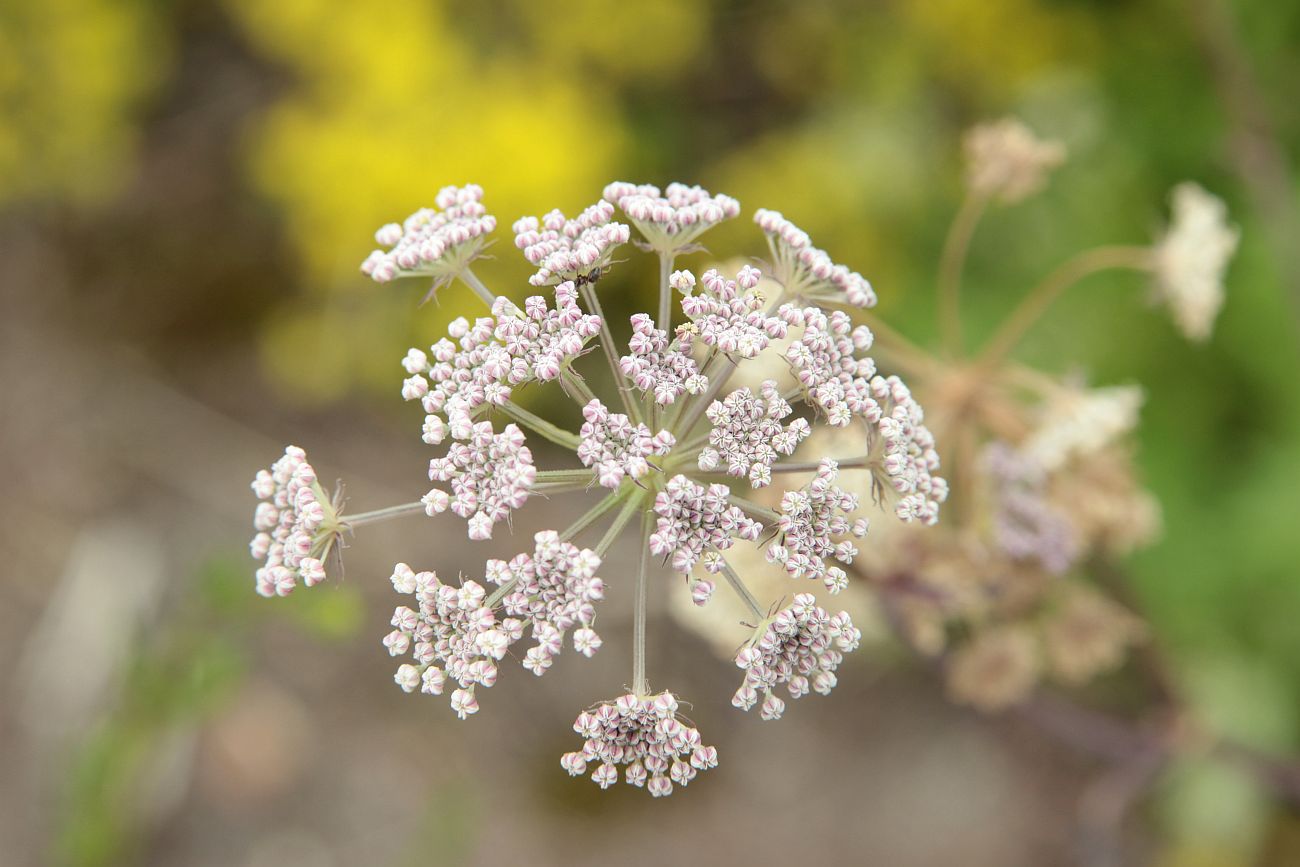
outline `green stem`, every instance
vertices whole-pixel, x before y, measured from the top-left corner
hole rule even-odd
[[[579,443],[579,436],[563,429],[510,401],[498,406],[502,412],[513,419],[530,428],[543,437],[556,444],[569,449],[576,449]]]
[[[490,310],[494,307],[497,296],[488,289],[485,285],[474,273],[467,265],[461,272],[459,276],[462,281],[471,288],[480,299],[483,300]]]
[[[616,505],[626,494],[626,490],[617,490],[607,495],[578,519],[559,536],[562,541],[568,541],[574,538]]]
[[[674,262],[674,258],[670,253],[659,252],[660,276],[659,312],[656,327],[666,332],[671,332],[672,299],[673,291],[670,285],[670,280]]]
[[[728,500],[752,516],[763,520],[774,527],[779,523],[781,517],[778,513],[759,504],[736,495],[729,495]]]
[[[421,500],[413,503],[408,503],[356,514],[341,516],[341,523],[349,527],[354,527],[377,522],[392,518],[424,511],[426,506]]]
[[[627,501],[611,525],[596,546],[596,553],[603,557],[613,543],[632,518],[638,509],[642,509],[643,501],[643,494],[634,494]]]
[[[637,423],[643,423],[639,406],[632,396],[629,385],[619,365],[611,330],[602,309],[594,287],[589,282],[581,287],[582,294],[591,310],[600,320],[601,346],[627,415]]]
[[[720,361],[715,365],[718,369],[714,372],[705,374],[709,380],[709,385],[705,392],[695,398],[678,428],[684,437],[688,436],[703,415],[733,374],[738,364],[738,359],[719,354]]]
[[[650,531],[652,511],[646,511],[642,524],[640,557],[634,593],[633,666],[633,693],[639,697],[647,695],[649,691],[645,673],[646,663],[646,650],[647,591],[650,554],[648,539]]]
[[[968,194],[964,200],[950,228],[942,251],[937,285],[939,322],[941,337],[946,354],[950,357],[960,357],[963,352],[963,342],[960,312],[960,287],[962,270],[976,226],[988,202],[987,197],[979,194]]]
[[[989,370],[999,367],[1028,331],[1066,290],[1091,274],[1099,271],[1117,268],[1144,270],[1151,268],[1152,255],[1149,248],[1129,246],[1107,246],[1085,251],[1064,263],[1027,294],[990,340],[980,355],[979,363]]]
[[[566,364],[561,373],[561,380],[562,384],[577,394],[571,395],[581,408],[586,406],[592,400],[596,398],[594,393],[579,374]]]
[[[761,621],[766,616],[755,598],[743,581],[724,558],[721,562],[721,572],[728,582],[745,604],[756,621]]]

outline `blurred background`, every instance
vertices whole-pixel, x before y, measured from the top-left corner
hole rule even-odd
[[[776,726],[741,717],[725,704],[736,670],[662,615],[651,621],[653,678],[696,700],[692,718],[724,755],[719,771],[662,804],[621,786],[607,794],[558,770],[574,713],[625,678],[627,595],[610,593],[606,653],[537,681],[511,671],[471,723],[394,688],[382,638],[393,602],[386,577],[398,559],[446,574],[481,569],[483,549],[466,551],[460,526],[411,517],[357,534],[342,581],[269,604],[253,595],[248,481],[290,442],[306,447],[322,479],[346,478],[353,512],[418,498],[427,488],[419,411],[399,400],[400,356],[476,303],[459,284],[420,308],[418,286],[372,284],[357,271],[377,227],[427,204],[442,185],[479,182],[504,227],[519,215],[581,210],[612,180],[696,183],[787,214],[835,257],[871,277],[884,319],[923,344],[934,343],[933,271],[961,192],[960,133],[975,122],[1013,113],[1070,150],[1047,190],[1019,208],[995,210],[980,227],[965,280],[969,331],[982,336],[1044,272],[1086,245],[1146,242],[1164,221],[1170,187],[1191,178],[1226,200],[1243,242],[1228,274],[1228,302],[1210,343],[1191,346],[1148,303],[1140,275],[1100,275],[1059,305],[1021,353],[1046,369],[1146,387],[1138,463],[1163,507],[1164,536],[1130,563],[1134,591],[1199,714],[1244,743],[1293,755],[1300,735],[1300,185],[1300,4],[1275,0],[918,0],[763,2],[719,0],[344,3],[325,0],[8,0],[0,5],[0,537],[0,865],[205,865],[786,863],[794,857],[889,865],[1300,864],[1300,815],[1234,769],[1187,758],[1168,769],[1101,850],[1088,829],[1107,780],[1099,763],[1014,718],[988,718],[948,705],[930,675],[887,646],[855,655],[831,700],[810,699]],[[611,318],[623,317],[654,294],[654,263],[637,255],[610,277]],[[529,269],[505,239],[479,274],[520,298]],[[757,232],[742,218],[709,235],[712,249],[758,251]],[[632,557],[618,548],[609,558],[616,576]]]

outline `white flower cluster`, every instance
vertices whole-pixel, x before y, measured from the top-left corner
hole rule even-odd
[[[668,255],[691,251],[695,240],[706,231],[724,220],[738,216],[740,208],[738,200],[722,194],[714,196],[699,186],[688,186],[677,183],[669,184],[663,195],[658,187],[651,185],[636,185],[626,182],[615,182],[604,187],[603,198],[621,209],[642,235],[650,248]]]
[[[967,161],[967,186],[975,194],[995,198],[1007,205],[1022,200],[1043,188],[1049,171],[1063,163],[1066,155],[1064,146],[1059,142],[1040,139],[1023,123],[1013,118],[1006,118],[999,121],[980,125],[968,132],[964,141]]]
[[[1028,438],[1020,447],[1023,453],[1046,471],[1059,469],[1072,459],[1092,455],[1112,444],[1135,428],[1144,395],[1140,386],[1130,385],[1088,389],[1071,389],[1051,398],[1042,418]]]
[[[511,385],[518,385],[530,380],[549,381],[558,378],[564,365],[581,354],[587,342],[600,332],[601,317],[583,312],[577,301],[577,290],[572,282],[564,282],[554,288],[555,308],[549,309],[546,297],[538,295],[527,297],[523,311],[505,297],[499,296],[493,306],[493,314],[496,318],[495,339],[503,345],[511,359],[511,367],[507,379]]]
[[[536,477],[531,451],[526,444],[523,432],[513,423],[506,424],[500,433],[495,433],[490,420],[471,424],[468,431],[453,430],[453,441],[449,446],[447,456],[430,460],[429,476],[432,481],[451,482],[452,494],[437,488],[430,491],[424,499],[428,514],[432,516],[448,510],[467,520],[468,538],[478,540],[491,539],[494,524],[507,518],[511,510],[520,508],[527,500]]]
[[[540,219],[526,216],[514,223],[515,243],[529,263],[538,267],[537,272],[528,279],[532,285],[540,286],[558,282],[578,280],[607,265],[614,250],[629,240],[629,228],[624,224],[611,222],[615,206],[609,202],[601,201],[587,208],[577,218],[569,219],[557,208]]]
[[[671,279],[673,287],[684,294],[681,303],[683,311],[693,322],[699,340],[707,346],[729,355],[736,355],[751,360],[764,350],[772,339],[785,337],[787,329],[785,320],[763,313],[764,301],[762,293],[757,289],[762,273],[749,265],[742,267],[735,280],[724,278],[715,268],[705,272],[700,282],[705,291],[694,294],[695,278],[689,271],[674,272]]]
[[[786,426],[781,422],[794,411],[783,398],[773,380],[767,380],[760,385],[761,398],[747,388],[737,389],[719,401],[714,401],[705,413],[712,426],[709,436],[709,446],[702,449],[698,457],[698,467],[706,473],[724,465],[726,474],[749,479],[753,488],[768,486],[772,477],[771,468],[781,455],[791,455],[799,444],[812,432],[806,419],[798,418]]]
[[[507,382],[513,363],[507,348],[494,340],[495,320],[491,317],[478,317],[472,325],[461,316],[448,325],[448,335],[430,348],[432,360],[422,350],[411,348],[402,361],[402,366],[410,376],[402,382],[402,395],[405,400],[420,400],[426,414],[423,431],[424,442],[440,444],[448,436],[447,424],[439,414],[445,414],[452,422],[452,427],[464,436],[473,412],[486,405],[500,405],[510,398],[511,389]]]
[[[1229,260],[1238,246],[1240,232],[1227,224],[1226,207],[1222,201],[1193,182],[1179,184],[1172,193],[1173,223],[1154,249],[1156,286],[1159,298],[1167,304],[1179,329],[1191,340],[1208,339],[1224,299],[1223,277]]]
[[[716,572],[722,565],[704,555],[729,549],[737,538],[755,542],[763,530],[761,524],[746,516],[741,508],[730,503],[730,490],[725,485],[713,484],[706,487],[683,475],[675,475],[655,497],[656,529],[648,538],[651,553],[670,559],[672,569],[687,574],[701,558],[705,556],[705,568]]]
[[[875,361],[869,357],[857,357],[857,352],[869,350],[874,338],[866,326],[854,327],[848,315],[842,311],[833,311],[829,316],[819,308],[784,305],[779,312],[782,318],[792,326],[803,326],[803,333],[787,348],[787,358],[796,377],[805,390],[809,401],[822,411],[830,425],[846,427],[855,416],[861,416],[871,423],[878,421],[880,409],[871,395],[870,379],[876,375]]]
[[[895,506],[896,515],[903,521],[919,520],[928,525],[937,523],[940,504],[946,500],[948,492],[947,480],[935,475],[940,464],[933,435],[923,423],[924,412],[921,406],[912,396],[907,386],[896,376],[885,377],[875,376],[871,382],[872,394],[881,408],[881,417],[874,427],[883,442],[883,470],[891,486],[901,497]]]
[[[850,522],[849,517],[859,506],[858,496],[845,490],[836,484],[839,468],[834,460],[827,458],[821,461],[815,476],[803,489],[785,492],[780,505],[779,540],[769,545],[766,555],[770,562],[778,563],[794,578],[820,579],[831,593],[839,593],[847,584],[847,574],[841,567],[827,564],[827,560],[833,558],[847,565],[851,564],[859,552],[851,540],[835,538],[850,535],[859,539],[867,534],[869,523],[864,517]]]
[[[337,521],[336,512],[320,491],[316,475],[301,448],[290,445],[269,470],[259,470],[251,486],[259,501],[254,516],[255,535],[250,544],[251,556],[266,563],[256,571],[256,590],[262,596],[285,596],[294,590],[299,580],[310,588],[324,579],[325,571],[321,555],[332,538],[329,527]]]
[[[487,235],[496,229],[496,218],[488,214],[482,203],[483,189],[476,184],[460,188],[449,186],[442,189],[434,201],[439,210],[423,208],[410,215],[403,224],[391,223],[380,228],[375,235],[376,242],[390,250],[375,249],[362,264],[361,270],[377,282],[387,282],[399,277],[427,275],[435,279],[435,287],[457,275],[482,251]]]
[[[450,697],[451,706],[461,720],[479,710],[476,686],[490,688],[497,680],[499,663],[511,644],[522,636],[524,622],[515,618],[498,619],[497,613],[486,604],[486,590],[480,583],[470,580],[457,587],[441,583],[434,572],[415,572],[404,563],[398,563],[390,580],[398,593],[415,595],[417,610],[403,605],[396,608],[391,622],[395,628],[382,642],[392,656],[402,656],[410,652],[416,662],[401,664],[394,675],[395,682],[408,693],[418,689],[425,694],[442,695],[448,677],[458,685]]]
[[[831,615],[817,605],[814,595],[803,593],[795,596],[790,606],[779,611],[756,629],[754,638],[736,655],[736,665],[745,671],[744,681],[731,700],[733,705],[748,712],[755,704],[761,691],[763,698],[760,713],[763,720],[779,720],[785,709],[785,702],[771,691],[780,684],[785,684],[791,699],[797,699],[812,691],[828,695],[837,683],[835,672],[846,653],[857,649],[862,635],[846,612]]]
[[[583,775],[591,763],[598,763],[590,778],[604,790],[618,781],[618,766],[624,766],[623,778],[629,784],[646,788],[655,798],[671,794],[675,785],[685,786],[701,771],[717,766],[717,748],[703,744],[698,730],[682,722],[677,716],[678,702],[669,692],[653,696],[623,695],[614,701],[602,703],[593,710],[581,712],[574,724],[574,730],[585,739],[581,751],[563,754],[561,766],[573,776]]]
[[[634,586],[632,680],[628,694],[583,712],[574,723],[584,747],[561,758],[564,769],[608,787],[620,779],[662,797],[717,764],[717,752],[681,717],[672,692],[652,693],[646,673],[646,594],[653,570],[665,566],[684,577],[693,603],[704,605],[723,578],[746,608],[755,633],[736,659],[747,675],[732,703],[747,710],[761,700],[764,719],[778,718],[785,705],[772,691],[783,683],[791,697],[830,691],[843,656],[861,637],[846,614],[829,615],[806,593],[773,615],[780,603],[763,606],[737,569],[736,544],[749,541],[791,577],[820,579],[832,593],[842,590],[869,522],[854,516],[860,501],[837,484],[840,466],[869,471],[873,495],[887,485],[898,493],[897,515],[933,523],[947,491],[920,407],[900,380],[879,376],[868,352],[873,334],[836,307],[872,307],[877,300],[870,283],[813,245],[808,235],[773,210],[754,215],[773,253],[774,280],[746,264],[731,278],[716,270],[673,270],[675,257],[698,250],[703,232],[740,212],[737,200],[683,184],[658,187],[617,182],[606,186],[602,199],[571,220],[558,210],[514,222],[514,243],[531,266],[530,284],[549,288],[518,303],[488,288],[470,269],[495,227],[477,186],[443,189],[432,208],[380,229],[362,269],[378,282],[416,275],[465,282],[491,314],[451,321],[445,338],[403,357],[402,397],[424,408],[423,440],[447,450],[428,464],[433,487],[420,501],[341,517],[324,498],[302,451],[294,448],[253,483],[259,498],[253,554],[268,561],[258,572],[258,592],[281,595],[324,578],[322,560],[343,530],[420,511],[458,515],[470,540],[486,540],[535,494],[600,489],[601,497],[563,532],[535,532],[532,549],[508,559],[487,559],[482,579],[442,584],[435,573],[395,566],[393,587],[416,601],[396,607],[384,646],[402,661],[393,678],[404,691],[449,696],[452,709],[462,720],[479,710],[477,692],[496,683],[501,661],[529,634],[520,663],[537,676],[549,670],[566,643],[588,658],[604,644],[594,620],[607,586],[597,574],[608,551],[640,514],[640,553]],[[659,254],[659,316],[635,312],[627,348],[601,345],[611,379],[583,376],[592,344],[611,339],[598,296],[608,285],[601,278],[636,228],[639,248]],[[820,422],[844,428],[856,423],[863,434],[843,463],[823,458],[813,478],[782,494],[780,513],[747,497],[789,473],[807,473],[814,464],[789,460]],[[577,433],[512,401],[521,386],[558,382],[583,413]],[[522,427],[567,451],[573,465],[538,471]],[[788,364],[799,384],[785,391],[757,359],[766,352],[777,368]],[[624,413],[591,387],[613,380]],[[601,523],[607,527],[593,549],[573,541]],[[747,479],[743,492],[692,477]],[[777,524],[766,541],[758,518]]]
[[[664,429],[653,435],[644,423],[635,424],[624,414],[610,412],[599,399],[594,398],[583,408],[584,422],[579,432],[580,440],[576,455],[584,466],[594,467],[599,485],[609,488],[617,488],[625,477],[636,480],[646,475],[652,467],[648,458],[667,455],[676,443],[675,437]]]
[[[874,307],[878,301],[870,282],[860,274],[833,262],[826,252],[813,246],[809,235],[777,211],[759,209],[755,214],[754,220],[767,237],[774,259],[775,276],[791,296],[808,301],[836,303],[844,303],[861,308]]]
[[[670,346],[666,331],[656,328],[652,317],[644,313],[637,313],[630,318],[633,334],[629,342],[630,354],[620,358],[620,370],[641,392],[653,392],[654,401],[661,406],[671,404],[684,394],[700,394],[708,387],[708,378],[700,373],[697,363],[690,353],[693,331],[685,325],[680,331],[681,336]]]
[[[604,597],[604,582],[595,574],[602,559],[591,549],[580,549],[571,543],[561,540],[555,531],[541,531],[534,535],[535,549],[533,554],[522,553],[508,561],[488,560],[484,574],[487,580],[507,589],[501,603],[507,614],[522,618],[532,626],[532,637],[538,644],[527,650],[523,662],[524,667],[539,676],[549,668],[560,651],[567,631],[577,625],[571,640],[575,649],[589,658],[603,643],[594,629],[595,604]]]

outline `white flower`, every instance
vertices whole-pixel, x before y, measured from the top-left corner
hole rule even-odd
[[[1066,151],[1060,142],[1040,139],[1023,123],[1013,117],[977,126],[965,136],[967,164],[967,184],[972,192],[997,199],[1008,204],[1017,202],[1038,191],[1044,184],[1049,171],[1064,162]]]
[[[389,223],[375,233],[376,242],[390,250],[375,249],[361,265],[361,270],[377,282],[387,282],[399,277],[428,276],[435,278],[430,297],[445,282],[458,275],[483,251],[487,237],[496,227],[495,218],[487,213],[482,203],[482,187],[468,185],[462,188],[451,186],[443,188],[436,198],[437,209],[422,208],[407,218],[402,225]]]
[[[717,766],[717,749],[702,743],[698,730],[683,723],[677,715],[678,701],[667,692],[654,696],[625,695],[580,714],[572,728],[585,739],[581,751],[563,754],[560,765],[572,776],[583,774],[591,763],[599,763],[591,777],[603,790],[618,782],[618,765],[625,766],[625,782],[638,787],[645,786],[652,796],[661,797],[673,793],[674,784],[685,787],[701,771]]]
[[[1177,186],[1172,194],[1173,224],[1154,247],[1154,265],[1157,295],[1169,308],[1178,327],[1188,339],[1203,341],[1208,338],[1224,300],[1223,280],[1227,265],[1239,243],[1239,231],[1227,224],[1226,205],[1195,183],[1187,182]]]

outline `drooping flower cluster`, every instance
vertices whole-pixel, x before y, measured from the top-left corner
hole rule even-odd
[[[670,558],[671,568],[682,573],[689,573],[696,563],[709,552],[722,551],[731,547],[737,538],[755,542],[763,530],[761,524],[745,515],[743,510],[729,501],[730,490],[725,485],[713,484],[706,487],[683,475],[675,475],[655,497],[656,529],[649,537],[648,542],[651,552],[657,556]],[[711,571],[717,571],[721,565],[707,557],[704,565]]]
[[[487,235],[496,229],[496,218],[488,214],[482,203],[483,189],[475,184],[459,188],[451,186],[443,188],[435,199],[437,209],[422,208],[407,218],[403,224],[389,223],[376,232],[375,241],[389,250],[374,250],[362,264],[361,270],[377,282],[387,282],[396,278],[422,275],[434,277],[434,291],[444,282],[458,275],[482,251]]]
[[[763,311],[765,299],[757,289],[762,273],[749,265],[742,267],[735,280],[725,278],[714,268],[706,272],[700,280],[704,292],[694,293],[695,279],[688,271],[676,272],[672,277],[673,287],[684,294],[681,303],[683,311],[693,322],[699,340],[704,344],[728,355],[737,355],[745,359],[752,359],[765,349],[771,339],[785,337],[787,328],[784,321]]]
[[[447,455],[430,461],[429,476],[432,481],[451,482],[451,494],[437,488],[430,491],[424,500],[428,514],[432,516],[448,510],[467,520],[468,538],[481,540],[491,538],[494,525],[507,518],[511,510],[520,508],[527,500],[536,475],[531,451],[526,444],[523,432],[513,423],[506,424],[500,433],[494,432],[491,421],[473,423],[467,431],[452,430],[453,441],[449,446]]]
[[[506,589],[502,602],[506,614],[521,618],[532,626],[532,637],[538,644],[526,651],[523,666],[539,676],[549,668],[560,651],[567,631],[577,626],[571,638],[575,650],[590,658],[603,642],[594,630],[595,604],[604,597],[604,581],[595,575],[602,559],[591,549],[581,549],[569,542],[561,540],[555,531],[541,531],[534,535],[535,549],[533,554],[522,553],[508,561],[488,560],[485,572],[486,579]]]
[[[705,413],[712,426],[709,436],[709,446],[701,451],[697,461],[700,469],[707,472],[723,466],[727,474],[748,479],[755,489],[771,483],[771,468],[781,455],[791,455],[812,430],[807,421],[799,417],[786,426],[781,422],[794,411],[783,398],[773,380],[767,380],[760,387],[761,398],[747,388],[738,389],[719,401],[714,401]]]
[[[497,322],[493,335],[504,347],[511,359],[511,367],[507,379],[510,384],[518,385],[530,380],[551,381],[559,376],[564,365],[581,354],[587,342],[600,332],[601,317],[583,312],[577,301],[577,290],[572,282],[563,282],[554,289],[555,305],[551,310],[545,297],[540,295],[527,297],[523,311],[503,296],[497,298],[492,310]]]
[[[792,297],[811,302],[845,303],[858,308],[875,307],[877,298],[869,281],[860,274],[833,262],[826,252],[813,246],[809,235],[777,211],[759,209],[755,214],[754,220],[767,237],[774,260],[775,275]]]
[[[787,348],[787,358],[796,377],[805,390],[809,401],[824,413],[829,424],[845,427],[858,415],[873,423],[879,419],[880,408],[872,397],[870,379],[877,373],[874,360],[866,356],[859,358],[856,353],[870,349],[874,337],[866,326],[854,327],[850,318],[842,311],[833,311],[829,316],[819,308],[788,305],[779,310],[781,317],[792,326],[803,326],[802,334]]]
[[[448,335],[430,348],[432,360],[422,350],[411,348],[401,363],[410,376],[403,382],[402,395],[405,400],[420,400],[426,414],[422,437],[427,444],[440,444],[448,434],[447,422],[439,414],[445,414],[455,430],[464,437],[473,413],[486,406],[503,404],[512,394],[507,378],[512,368],[512,359],[504,346],[493,340],[495,321],[490,317],[480,317],[471,324],[461,316],[448,325]]]
[[[837,683],[836,671],[845,653],[856,650],[862,636],[846,612],[831,615],[818,605],[813,594],[802,593],[795,596],[791,605],[779,611],[756,629],[755,637],[736,655],[736,665],[745,671],[744,681],[731,700],[733,705],[745,711],[752,709],[762,692],[761,717],[765,720],[779,720],[785,709],[785,702],[772,692],[775,687],[784,683],[791,698],[798,699],[812,690],[827,696]]]
[[[672,404],[684,394],[700,394],[708,387],[708,378],[701,374],[696,362],[690,353],[692,330],[688,326],[681,329],[681,337],[670,346],[666,331],[656,328],[653,318],[644,312],[631,316],[633,334],[629,342],[629,354],[620,358],[620,370],[641,392],[652,392],[654,401],[661,406]]]
[[[1203,341],[1209,337],[1224,299],[1223,277],[1228,263],[1239,243],[1239,231],[1227,225],[1226,208],[1223,202],[1196,184],[1188,182],[1175,187],[1172,198],[1173,223],[1153,249],[1157,295],[1169,308],[1178,327],[1188,339]]]
[[[1013,560],[1034,560],[1051,573],[1060,574],[1068,570],[1078,554],[1078,543],[1069,520],[1048,501],[1046,493],[1046,472],[1033,458],[1001,442],[994,442],[985,451],[988,475],[994,484],[995,507],[993,515],[995,538],[1002,551]]]
[[[939,470],[939,459],[933,435],[923,423],[924,411],[898,376],[883,377],[877,376],[871,380],[872,395],[881,408],[881,417],[874,427],[883,444],[883,457],[881,463],[885,477],[900,497],[895,506],[896,515],[903,521],[919,520],[928,525],[937,523],[940,504],[947,499],[948,489],[946,480],[934,474]]]
[[[717,748],[703,744],[698,730],[680,720],[677,714],[678,702],[672,694],[665,692],[654,696],[639,696],[630,693],[581,713],[574,724],[574,730],[585,739],[581,751],[566,753],[561,758],[561,766],[573,776],[585,774],[590,764],[597,764],[590,778],[604,790],[618,781],[618,766],[624,766],[623,777],[626,783],[639,787],[645,786],[652,796],[659,797],[671,794],[675,785],[686,786],[701,771],[717,766]]]
[[[1040,139],[1023,123],[1013,118],[1006,118],[999,121],[980,125],[968,132],[965,139],[967,166],[967,186],[977,195],[995,198],[1008,205],[1023,200],[1043,187],[1048,173],[1065,161],[1065,147],[1059,142]]]
[[[398,606],[390,622],[396,628],[384,638],[383,643],[393,657],[411,654],[415,662],[401,664],[394,675],[395,682],[408,693],[418,689],[425,694],[442,695],[448,677],[458,685],[450,697],[451,708],[463,719],[479,710],[476,692],[478,685],[489,689],[497,680],[499,663],[512,643],[521,637],[524,623],[516,618],[499,618],[494,608],[486,605],[486,589],[474,580],[465,581],[458,587],[441,583],[434,572],[415,572],[404,563],[398,563],[390,579],[398,593],[414,595],[418,607]]]
[[[337,522],[336,509],[322,494],[314,471],[301,448],[290,445],[269,470],[259,470],[251,486],[259,501],[254,516],[255,535],[250,543],[251,555],[258,560],[265,560],[265,564],[256,571],[256,590],[264,597],[289,595],[300,581],[310,588],[326,577],[323,560],[334,540],[334,533],[329,528]]]
[[[626,182],[615,182],[604,187],[603,198],[621,209],[642,235],[650,248],[665,254],[689,252],[700,235],[722,221],[739,215],[739,201],[722,194],[715,196],[698,186],[688,186],[678,183],[669,184],[662,196],[659,187],[651,185],[637,185]]]
[[[644,477],[652,467],[648,458],[667,455],[676,443],[675,437],[664,429],[652,435],[647,425],[634,423],[624,414],[610,412],[599,399],[594,398],[583,408],[584,422],[579,432],[580,440],[576,455],[583,465],[594,468],[599,485],[609,488],[617,488],[625,477],[635,480]]]
[[[526,259],[539,269],[528,279],[532,285],[541,286],[564,281],[575,281],[607,265],[615,249],[629,240],[630,233],[626,225],[612,221],[615,207],[611,202],[601,201],[585,209],[577,218],[569,219],[557,208],[540,219],[526,216],[514,223],[515,243]]]
[[[837,485],[839,469],[835,461],[823,458],[814,478],[800,490],[785,492],[780,505],[779,538],[767,548],[768,560],[779,564],[794,578],[821,579],[831,593],[839,593],[847,585],[847,573],[841,567],[825,562],[832,558],[850,566],[859,551],[848,538],[836,542],[836,537],[851,536],[862,539],[866,534],[870,523],[863,517],[850,522],[849,517],[859,506],[859,497]]]

